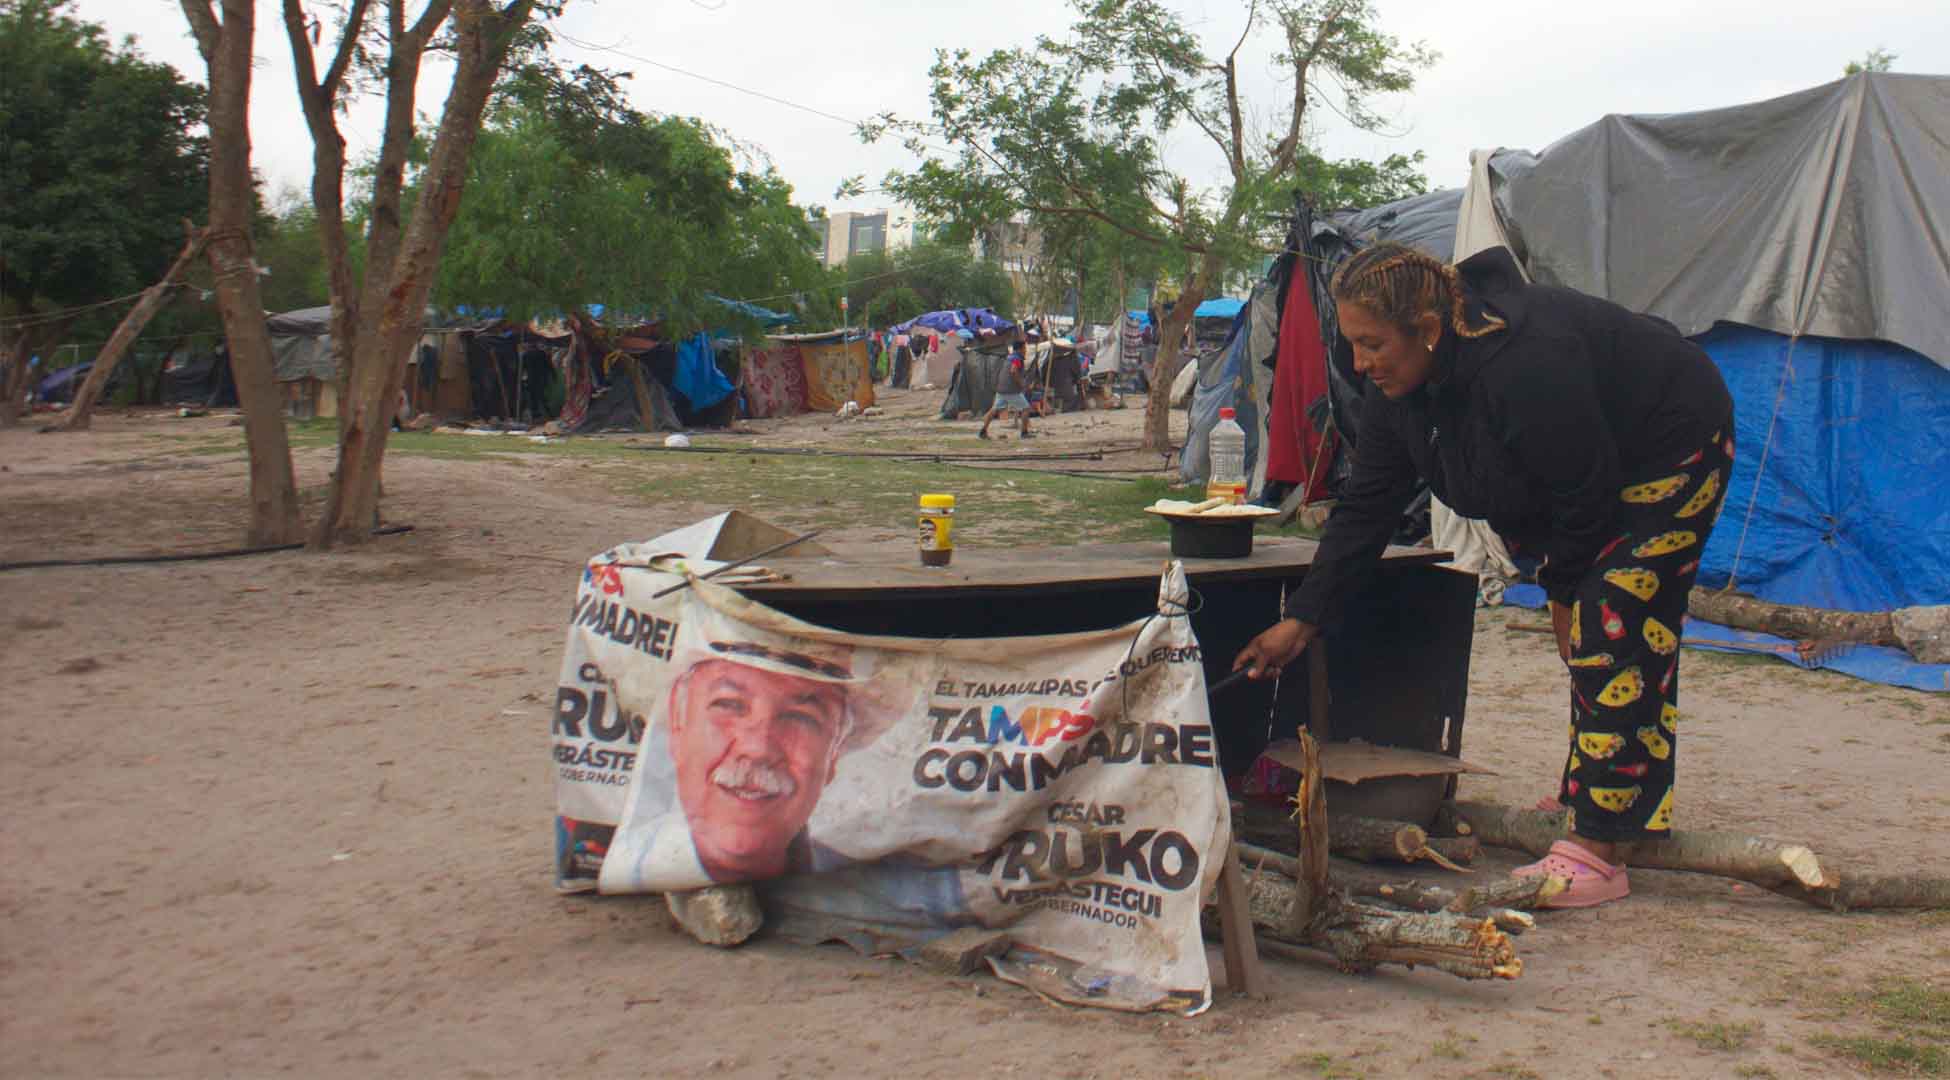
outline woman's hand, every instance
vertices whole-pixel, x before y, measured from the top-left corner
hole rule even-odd
[[[1572,657],[1570,634],[1572,624],[1571,607],[1552,601],[1549,605],[1552,627],[1561,658],[1567,665]]]
[[[1236,657],[1232,669],[1248,668],[1251,679],[1278,678],[1284,667],[1298,658],[1318,633],[1318,627],[1289,617],[1276,624],[1254,638]]]

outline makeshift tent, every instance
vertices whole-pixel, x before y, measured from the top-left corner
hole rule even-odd
[[[1244,429],[1249,498],[1256,498],[1264,486],[1268,407],[1272,377],[1267,364],[1276,347],[1275,281],[1267,280],[1256,286],[1250,299],[1237,304],[1231,333],[1223,348],[1202,354],[1194,370],[1196,379],[1187,439],[1181,457],[1181,482],[1196,485],[1209,479],[1210,461],[1208,439],[1222,408],[1234,408],[1236,422]]]
[[[1194,318],[1199,319],[1214,318],[1231,320],[1246,306],[1247,300],[1228,297],[1215,297],[1201,302],[1194,311]]]
[[[1505,150],[1490,157],[1467,201],[1488,203],[1533,280],[1570,286],[1668,320],[1700,343],[1718,364],[1735,398],[1738,453],[1722,518],[1702,559],[1702,585],[1735,585],[1766,600],[1860,611],[1950,602],[1950,489],[1936,481],[1950,455],[1950,264],[1940,225],[1950,215],[1950,78],[1868,73],[1757,104],[1683,115],[1605,118],[1534,155]],[[1381,239],[1398,239],[1451,259],[1464,192],[1449,192],[1320,222],[1306,239],[1306,260],[1317,298],[1347,251]],[[1358,440],[1358,383],[1325,306],[1318,327],[1335,354],[1328,368],[1337,426]]]
[[[1587,291],[1666,319],[1700,342],[1719,365],[1735,398],[1739,452],[1720,525],[1702,560],[1702,584],[1732,583],[1765,599],[1850,611],[1950,602],[1950,489],[1937,481],[1950,454],[1950,256],[1941,227],[1950,217],[1950,78],[1869,73],[1753,105],[1673,116],[1609,117],[1533,155],[1503,151],[1488,162],[1492,195],[1534,279]]]
[[[42,378],[34,387],[34,399],[39,402],[54,404],[70,403],[93,367],[93,361],[83,361],[54,371]],[[119,385],[123,378],[122,370],[110,374],[109,382],[111,386]]]
[[[225,348],[221,344],[207,352],[173,355],[165,362],[162,374],[161,403],[176,404],[224,407],[237,405],[236,388]]]
[[[793,335],[771,335],[768,340],[776,344],[793,346],[800,356],[806,387],[805,406],[812,411],[836,412],[849,400],[864,408],[875,404],[872,374],[865,333],[855,331],[837,330],[819,334]]]
[[[898,333],[907,333],[918,326],[944,334],[951,334],[965,330],[977,337],[988,337],[1003,334],[1015,328],[1016,324],[998,315],[989,308],[972,308],[948,309],[930,312],[896,325],[893,329]]]
[[[287,411],[300,418],[337,416],[337,365],[333,356],[330,334],[331,307],[323,306],[292,311],[266,317],[266,328],[270,336],[274,376],[284,389]]]
[[[909,332],[919,340],[915,347],[915,369],[910,381],[911,388],[936,388],[946,386],[952,379],[954,370],[961,358],[964,344],[972,340],[973,336],[969,331],[938,333],[920,328]]]
[[[791,324],[797,321],[797,317],[791,314],[774,311],[745,301],[731,300],[711,294],[706,294],[709,299],[724,307],[758,323],[767,328],[773,328]]]
[[[285,393],[287,411],[296,418],[335,417],[338,412],[337,388],[338,372],[330,335],[331,307],[319,306],[268,316],[265,324],[270,337],[274,375]],[[447,356],[440,339],[449,331],[438,312],[428,307],[422,315],[427,331],[408,360],[415,365],[438,360],[441,378],[430,378],[416,366],[405,383],[410,402],[416,410],[452,415],[468,412],[468,405],[489,401],[491,378],[483,371],[470,371],[470,364],[485,364],[484,354]]]
[[[808,411],[808,392],[803,359],[798,348],[788,343],[772,342],[762,347],[747,347],[741,359],[738,389],[743,398],[745,415],[752,418],[773,418],[795,415]]]
[[[986,414],[993,406],[997,386],[1006,362],[1007,346],[997,341],[987,348],[969,347],[962,350],[961,357],[950,379],[938,417],[944,420],[956,419],[963,413],[978,417]]]

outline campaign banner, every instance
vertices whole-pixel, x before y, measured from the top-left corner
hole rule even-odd
[[[1165,569],[1156,616],[1093,633],[1009,638],[937,640],[856,636],[804,623],[703,580],[658,602],[648,596],[682,578],[654,567],[605,564],[579,595],[556,716],[555,747],[561,810],[557,836],[565,882],[586,881],[592,869],[605,894],[675,891],[754,881],[787,931],[893,953],[967,926],[1006,930],[1019,949],[995,964],[998,973],[1084,1003],[1199,1012],[1211,998],[1199,917],[1232,838],[1182,568]]]

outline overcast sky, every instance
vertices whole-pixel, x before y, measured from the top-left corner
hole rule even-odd
[[[1608,113],[1668,113],[1736,105],[1835,80],[1846,62],[1880,46],[1897,54],[1895,71],[1950,74],[1950,4],[1940,0],[1645,0],[1633,5],[1524,0],[1471,4],[1442,0],[1375,0],[1386,30],[1442,54],[1411,92],[1383,104],[1395,127],[1388,136],[1359,133],[1324,110],[1317,110],[1317,143],[1332,157],[1423,151],[1432,187],[1466,182],[1470,148],[1501,146],[1537,150]],[[798,201],[842,208],[881,206],[882,195],[836,202],[833,192],[843,177],[864,173],[872,182],[908,159],[895,143],[864,147],[841,120],[890,111],[919,120],[927,117],[927,71],[935,48],[967,48],[979,53],[1066,30],[1070,8],[1042,0],[990,0],[974,5],[907,0],[569,0],[558,51],[567,58],[634,72],[634,101],[645,110],[697,116],[762,149],[796,188]],[[309,181],[310,144],[295,95],[277,0],[261,0],[252,109],[253,160],[274,191]],[[204,70],[176,0],[78,0],[77,11],[201,82]],[[1239,34],[1246,5],[1238,0],[1181,0],[1188,22],[1222,53]],[[1283,94],[1267,43],[1250,52],[1244,72],[1247,98],[1271,125]],[[1219,162],[1198,139],[1179,134],[1168,145],[1174,167],[1200,178],[1216,177]],[[363,101],[344,126],[354,156],[377,151],[378,104]],[[448,68],[430,64],[422,83],[420,112],[437,116]],[[657,66],[673,66],[793,103],[786,105]]]

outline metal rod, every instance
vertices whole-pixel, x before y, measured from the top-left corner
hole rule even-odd
[[[1208,688],[1208,698],[1216,697],[1250,675],[1251,667],[1239,669],[1224,677],[1217,683]]]
[[[693,581],[711,578],[732,569],[743,566],[814,538],[821,534],[819,529],[807,533],[733,562],[728,563],[695,578],[687,577],[684,581],[652,594],[652,599],[657,599],[688,587]]]

